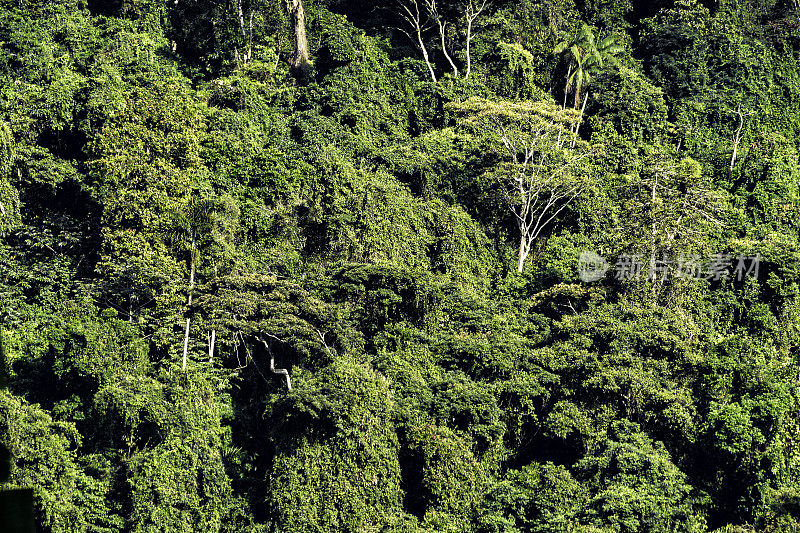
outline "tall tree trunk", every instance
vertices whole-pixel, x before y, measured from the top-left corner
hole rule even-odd
[[[654,271],[656,252],[656,239],[657,233],[656,206],[658,179],[658,174],[656,174],[651,188],[651,215],[652,219],[651,230],[651,243],[650,266],[650,271],[653,272],[653,276],[655,276]],[[655,283],[653,283],[652,292],[655,297],[657,291],[657,287]],[[648,279],[650,278],[650,274],[648,274]]]
[[[306,31],[305,15],[302,0],[289,0],[289,5],[291,20],[293,27],[294,49],[294,56],[292,64],[292,71],[296,74],[305,75],[310,68],[310,59]]]
[[[216,337],[216,329],[212,329],[210,333],[209,342],[209,362],[213,363],[214,354]],[[214,276],[215,280],[218,279],[218,268],[215,260],[214,262]]]
[[[424,60],[427,66],[430,75],[433,82],[436,83],[437,79],[431,63],[427,49],[424,44],[421,34],[421,30],[418,29],[417,34],[418,40]]]
[[[458,75],[458,70],[447,49],[445,32],[446,34],[446,21],[444,21],[438,11],[436,0],[427,0],[426,3],[429,15],[432,19],[436,21],[439,31],[443,53],[448,62],[453,70],[453,75],[457,77]]]
[[[396,28],[404,33],[409,39],[413,41],[420,51],[428,69],[431,78],[434,83],[437,81],[422,34],[424,25],[420,11],[418,0],[412,0],[409,2],[398,0],[399,15],[410,27],[412,31],[407,31],[402,24]]]
[[[252,37],[253,15],[252,9],[249,14],[250,22],[250,33],[249,40],[246,28],[244,10],[243,12],[242,0],[238,0],[237,5],[240,29],[243,45],[247,42],[247,49],[244,53],[242,60],[245,65],[249,62],[252,57]],[[238,46],[237,48],[237,57],[238,55]]]
[[[187,307],[190,308],[192,304],[193,291],[196,266],[195,262],[196,242],[196,238],[192,236],[190,265],[189,295],[188,293]],[[182,370],[185,371],[187,366],[189,337],[190,331],[190,316],[188,316],[189,310],[187,309],[186,327],[185,332],[182,363]]]
[[[526,240],[526,236],[523,234],[520,238],[520,243],[518,259],[518,273],[523,273],[524,262],[527,257],[529,251],[529,247],[527,245]]]
[[[471,70],[471,41],[473,38],[473,24],[478,17],[488,6],[489,0],[481,0],[480,5],[476,5],[473,0],[469,0],[465,7],[466,29],[466,71],[465,78],[469,78]]]
[[[471,71],[471,51],[472,29],[472,25],[473,21],[467,13],[467,24],[466,47],[466,68],[465,79],[469,78]]]
[[[438,22],[439,26],[441,41],[442,49],[445,56],[453,71],[454,77],[458,77],[458,69],[447,50],[445,35],[446,23],[440,20]]]

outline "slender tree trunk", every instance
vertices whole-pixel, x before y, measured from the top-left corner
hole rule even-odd
[[[446,33],[446,21],[444,21],[438,12],[438,8],[436,4],[436,0],[427,0],[426,3],[430,17],[436,21],[439,31],[443,54],[453,70],[453,75],[457,77],[458,75],[458,70],[447,49],[445,33]]]
[[[248,61],[252,60],[253,40],[253,21],[254,13],[251,9],[249,16],[249,24],[248,47]]]
[[[397,28],[407,36],[410,40],[415,41],[415,45],[419,48],[430,74],[431,78],[434,83],[437,81],[422,34],[424,25],[419,7],[419,0],[412,0],[409,2],[398,0],[399,15],[413,30],[414,35],[412,36],[411,32],[404,29],[402,24]]]
[[[191,308],[192,301],[196,267],[195,262],[196,238],[192,236],[191,250],[190,269],[189,291],[187,303],[187,307]],[[182,370],[185,371],[187,367],[188,351],[190,328],[190,323],[191,317],[187,316],[183,350],[182,366]],[[189,311],[187,308],[187,314],[188,315]]]
[[[471,70],[471,51],[472,29],[472,20],[467,13],[467,24],[466,47],[466,66],[465,79],[469,78]]]
[[[295,74],[305,74],[310,68],[310,58],[306,33],[306,26],[304,8],[301,0],[290,0],[290,15],[292,20],[294,41],[294,56],[292,64],[292,69]]]
[[[575,130],[573,135],[573,139],[571,144],[571,148],[575,147],[578,131],[579,128],[582,121],[582,118],[588,98],[588,90],[584,97],[584,100],[581,109],[579,119],[575,126]]]
[[[418,41],[420,44],[422,53],[430,75],[433,82],[436,83],[437,81],[434,71],[431,64],[427,50],[425,46],[421,35],[421,31],[418,30]]]
[[[657,173],[652,184],[651,199],[652,213],[651,215],[653,219],[651,229],[651,236],[652,244],[650,260],[650,269],[654,272],[656,252],[656,240],[657,226],[655,209],[657,196],[658,178]],[[653,294],[655,295],[657,291],[656,285],[654,282],[652,289]]]
[[[216,337],[216,330],[212,329],[210,333],[209,346],[209,362],[213,363],[214,354]],[[215,281],[218,277],[218,268],[215,260],[214,262],[214,275]]]
[[[466,29],[466,70],[465,79],[468,78],[471,72],[471,41],[473,38],[472,30],[474,22],[487,7],[488,5],[488,0],[482,0],[480,6],[476,5],[473,0],[469,0],[465,7]]]
[[[182,370],[185,371],[187,367],[188,347],[190,328],[190,317],[186,318],[185,334],[183,351],[182,364]]]
[[[243,43],[247,42],[247,37],[245,25],[245,19],[242,4],[242,0],[238,0],[237,4],[237,8],[239,21],[240,30],[242,38]],[[248,52],[244,52],[244,55],[242,59],[245,66],[249,61]],[[236,52],[238,57],[238,46]]]
[[[447,50],[445,35],[446,23],[439,21],[439,25],[440,31],[441,41],[443,52],[448,62],[453,70],[454,77],[458,77],[458,69]]]

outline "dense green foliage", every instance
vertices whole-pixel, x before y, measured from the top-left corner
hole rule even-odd
[[[412,27],[415,0],[305,0],[310,68],[292,70],[293,20],[285,0],[0,0],[0,365],[8,374],[0,389],[0,441],[12,455],[8,485],[34,489],[37,521],[44,532],[559,532],[794,531],[800,529],[800,45],[798,2],[767,0],[629,2],[553,0],[439,1],[434,13],[420,0],[421,41]],[[613,271],[591,284],[580,280],[577,266],[583,251],[650,258],[724,254],[761,257],[758,275],[618,279]]]

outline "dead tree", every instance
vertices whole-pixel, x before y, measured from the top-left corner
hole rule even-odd
[[[471,70],[471,42],[474,36],[473,33],[473,25],[475,21],[489,5],[488,0],[468,0],[468,1],[465,7],[466,31],[466,69],[465,78],[469,78]]]
[[[428,69],[431,79],[435,84],[437,80],[423,36],[423,34],[430,26],[426,16],[424,17],[420,10],[418,0],[397,0],[398,9],[398,13],[408,26],[408,29],[401,26],[397,28],[409,38],[420,51]]]
[[[441,41],[442,50],[445,57],[453,70],[453,75],[457,77],[458,75],[458,69],[448,51],[446,43],[446,31],[447,23],[440,14],[435,0],[426,0],[426,7],[430,17],[435,21],[438,27]]]
[[[548,163],[547,145],[557,146],[556,150],[562,150],[561,142],[553,138],[553,132],[538,132],[534,142],[526,146],[515,145],[511,139],[500,129],[499,133],[517,169],[506,176],[513,185],[513,194],[509,194],[508,198],[520,232],[520,243],[518,253],[518,273],[522,272],[526,260],[534,243],[561,212],[585,191],[585,183],[581,180],[564,180],[564,173],[581,159],[588,157],[588,153],[568,155],[562,163],[554,165]]]

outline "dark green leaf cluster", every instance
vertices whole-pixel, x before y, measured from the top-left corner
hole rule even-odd
[[[44,532],[344,532],[563,533],[778,532],[800,530],[800,40],[800,5],[786,0],[657,1],[307,0],[0,0],[0,493],[7,487],[33,489],[37,527]],[[582,280],[577,267],[587,251],[606,259],[609,270],[595,281]],[[694,275],[674,275],[692,257],[702,261]],[[625,274],[623,258],[637,256],[641,272]],[[758,270],[734,272],[743,258],[757,258]],[[729,267],[727,276],[711,270],[710,258]]]

